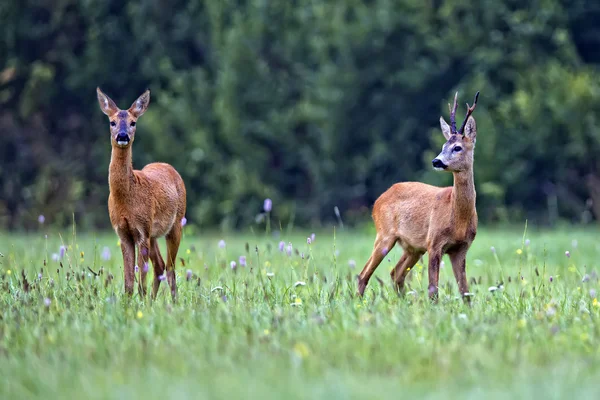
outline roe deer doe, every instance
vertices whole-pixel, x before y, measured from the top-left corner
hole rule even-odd
[[[468,250],[476,235],[478,221],[475,204],[476,196],[473,173],[473,156],[476,139],[476,121],[471,115],[475,108],[479,95],[477,91],[472,107],[467,104],[467,113],[460,129],[456,129],[455,115],[457,108],[457,92],[454,98],[454,105],[450,109],[450,127],[441,116],[440,121],[442,132],[447,141],[443,146],[441,152],[432,162],[434,169],[453,172],[454,186],[442,188],[418,182],[410,182],[396,183],[379,197],[374,204],[372,215],[377,233],[372,254],[358,278],[358,292],[361,297],[370,278],[386,254],[398,242],[404,251],[402,256],[391,273],[391,277],[399,291],[403,291],[406,275],[424,253],[429,252],[428,274],[429,278],[429,296],[433,299],[437,299],[440,262],[444,254],[448,254],[452,263],[452,267],[461,295],[468,294],[465,259]]]
[[[148,268],[148,258],[153,262],[154,276],[152,298],[156,297],[162,277],[165,272],[165,263],[160,253],[157,238],[166,235],[167,251],[166,276],[174,299],[176,295],[175,263],[182,233],[181,221],[186,211],[186,191],[184,183],[180,175],[171,165],[164,163],[150,163],[141,170],[134,170],[132,164],[132,145],[135,137],[136,121],[147,110],[150,99],[150,90],[145,91],[131,106],[128,110],[120,110],[109,97],[97,87],[97,97],[101,109],[109,118],[112,150],[109,168],[109,190],[108,206],[111,223],[120,239],[124,265],[125,292],[129,295],[133,294],[135,275],[135,247],[138,246],[137,266],[140,272],[139,292],[142,297],[146,294],[146,276]]]

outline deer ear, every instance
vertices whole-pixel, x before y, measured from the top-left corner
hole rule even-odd
[[[475,142],[477,133],[476,130],[476,124],[475,119],[471,116],[470,116],[465,126],[464,131],[464,135],[469,138],[474,142]]]
[[[129,112],[131,113],[137,118],[144,114],[148,107],[150,99],[150,90],[148,89],[130,106]]]
[[[442,131],[443,134],[447,141],[448,140],[449,140],[451,136],[451,129],[449,125],[446,122],[443,117],[440,117],[440,123]]]
[[[118,108],[112,99],[111,99],[105,94],[101,91],[99,87],[97,87],[97,96],[100,107],[103,113],[110,117],[118,111]]]

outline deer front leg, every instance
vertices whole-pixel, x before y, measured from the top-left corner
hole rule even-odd
[[[466,254],[468,249],[466,247],[462,247],[454,251],[448,253],[452,264],[452,268],[457,282],[460,294],[463,296],[468,292],[468,284],[466,274]],[[469,299],[469,296],[464,298]]]
[[[124,265],[124,277],[125,293],[129,296],[133,295],[135,275],[134,269],[135,257],[135,247],[134,243],[133,238],[129,236],[123,235],[120,239]]]
[[[137,265],[140,272],[140,277],[138,290],[141,297],[145,297],[147,290],[146,282],[147,270],[147,264],[149,259],[150,245],[150,239],[143,239],[139,244],[138,257],[138,261]]]
[[[433,248],[428,251],[429,253],[429,257],[428,274],[429,282],[428,291],[430,299],[437,302],[438,296],[439,272],[439,268],[442,256],[442,250],[435,248]]]

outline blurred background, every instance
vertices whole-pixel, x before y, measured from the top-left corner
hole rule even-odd
[[[441,114],[448,120],[447,104],[459,90],[459,124],[476,90],[482,91],[476,112],[478,139],[475,162],[478,211],[482,224],[523,223],[525,219],[547,227],[561,222],[596,224],[600,216],[600,2],[577,0],[502,1],[494,0],[203,0],[3,0],[0,5],[0,229],[28,230],[42,222],[58,226],[71,225],[73,213],[81,229],[110,229],[107,207],[110,148],[108,121],[97,105],[95,89],[98,85],[122,108],[127,108],[147,87],[153,91],[149,110],[139,121],[133,153],[136,169],[156,160],[172,163],[182,175],[188,190],[188,222],[202,229],[234,229],[256,224],[266,197],[273,200],[272,216],[283,225],[316,227],[336,221],[335,206],[347,226],[370,222],[370,209],[375,199],[396,181],[417,180],[436,185],[451,185],[452,175],[433,171],[430,163],[444,141],[438,121]]]

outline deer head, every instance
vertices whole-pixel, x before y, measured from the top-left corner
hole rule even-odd
[[[450,125],[440,116],[440,123],[442,132],[447,141],[443,146],[441,152],[432,162],[434,169],[455,172],[459,172],[468,170],[472,168],[473,160],[473,155],[476,139],[476,126],[475,119],[471,116],[476,106],[479,94],[479,92],[476,93],[472,107],[467,102],[467,113],[461,126],[457,131],[455,117],[457,109],[457,103],[458,91],[454,98],[454,103],[452,108],[449,103],[450,117]]]
[[[150,91],[146,90],[131,106],[128,110],[122,110],[117,107],[113,100],[97,88],[97,97],[101,109],[109,118],[110,123],[111,141],[112,146],[123,148],[130,146],[134,139],[137,119],[147,110],[150,99]]]

